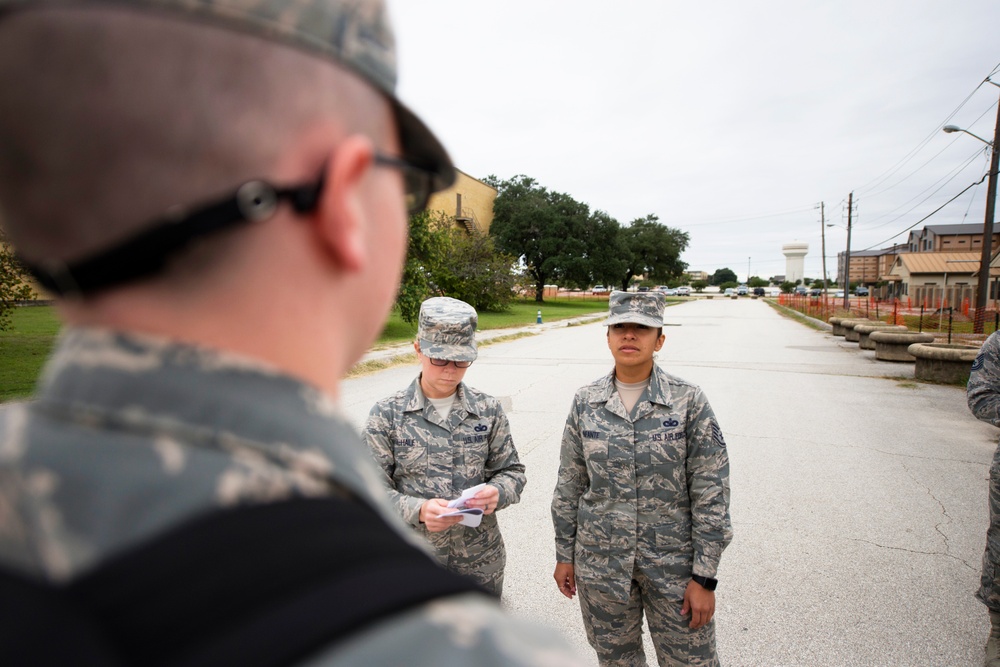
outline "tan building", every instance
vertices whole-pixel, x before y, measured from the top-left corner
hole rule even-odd
[[[932,308],[947,306],[959,308],[966,299],[971,305],[975,304],[980,258],[980,252],[920,252],[899,254],[890,271],[884,278],[888,283],[888,297],[908,298],[914,306],[921,305]],[[1000,275],[1000,268],[990,270],[992,275],[994,271]]]
[[[897,257],[908,250],[906,244],[900,244],[877,250],[851,251],[849,279],[852,284],[861,284],[871,287],[881,280],[889,273]],[[837,271],[837,283],[842,285],[844,278],[844,272],[845,252],[839,252],[838,256]]]
[[[691,282],[700,281],[708,281],[710,276],[706,272],[700,271],[687,271],[686,274]]]
[[[451,218],[459,228],[472,232],[488,233],[494,216],[493,205],[498,193],[496,189],[460,170],[457,170],[457,180],[450,188],[432,195],[428,203],[428,210],[442,212]]]
[[[929,225],[919,230],[911,231],[908,238],[908,251],[912,253],[935,252],[966,252],[976,250],[982,251],[983,224],[972,224]],[[991,251],[995,252],[1000,246],[1000,232],[995,229]]]

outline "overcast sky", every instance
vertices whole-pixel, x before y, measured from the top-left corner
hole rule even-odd
[[[440,136],[460,169],[476,177],[527,175],[625,223],[648,214],[691,235],[684,259],[692,270],[734,269],[738,276],[784,274],[783,243],[807,242],[806,276],[818,279],[822,272],[820,201],[825,202],[827,229],[827,271],[834,278],[837,252],[846,248],[847,194],[855,192],[851,250],[882,247],[907,240],[906,230],[988,172],[986,145],[966,134],[940,132],[944,124],[956,124],[992,141],[1000,88],[981,82],[1000,65],[1000,3],[996,0],[719,0],[715,2],[554,0],[389,0],[400,53],[400,95]],[[985,180],[918,225],[984,222]]]

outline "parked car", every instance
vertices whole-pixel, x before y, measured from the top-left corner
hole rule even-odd
[[[753,294],[760,297],[765,296],[765,289],[762,287],[756,287],[754,288],[753,289]]]
[[[740,284],[736,289],[736,293],[740,296],[744,296],[748,294],[748,286],[744,284]]]
[[[808,295],[813,298],[822,296],[823,292],[822,289],[818,288],[813,288],[808,291]]]
[[[641,286],[639,287],[638,288],[638,292],[646,292],[650,291],[650,288],[647,286]]]
[[[667,296],[677,296],[678,292],[677,289],[668,287],[663,290],[664,295]]]
[[[857,286],[855,290],[855,295],[860,297],[861,296],[865,296],[865,297],[869,296],[869,291],[868,287],[862,286]]]
[[[736,296],[738,291],[734,288],[726,288],[724,292],[724,295],[729,297]]]
[[[795,287],[794,292],[795,295],[801,295],[799,296],[806,295],[808,291],[808,289],[804,286],[800,285]]]
[[[844,299],[845,294],[844,290],[837,290],[835,293],[834,298],[840,299]]]
[[[602,285],[597,285],[593,287],[592,292],[593,294],[597,294],[608,293],[609,289]]]
[[[676,289],[677,296],[690,296],[691,292],[691,288],[688,286],[681,286]]]

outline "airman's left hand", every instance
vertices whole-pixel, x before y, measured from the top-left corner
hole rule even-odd
[[[697,629],[705,625],[712,619],[715,609],[715,591],[709,591],[696,582],[692,581],[687,586],[681,611],[682,615],[691,614],[690,628]]]
[[[496,509],[499,498],[499,491],[495,486],[487,485],[478,492],[470,499],[466,503],[466,507],[483,509],[485,515],[492,514]]]

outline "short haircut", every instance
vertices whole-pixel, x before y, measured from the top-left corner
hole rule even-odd
[[[333,63],[284,46],[247,35],[152,12],[104,7],[43,9],[14,12],[0,20],[0,86],[8,91],[0,108],[0,207],[10,240],[27,259],[71,260],[103,249],[160,218],[173,206],[192,206],[228,195],[245,180],[270,177],[283,151],[312,126],[334,122],[346,133],[366,133],[375,143],[394,130],[388,105],[375,89]]]

